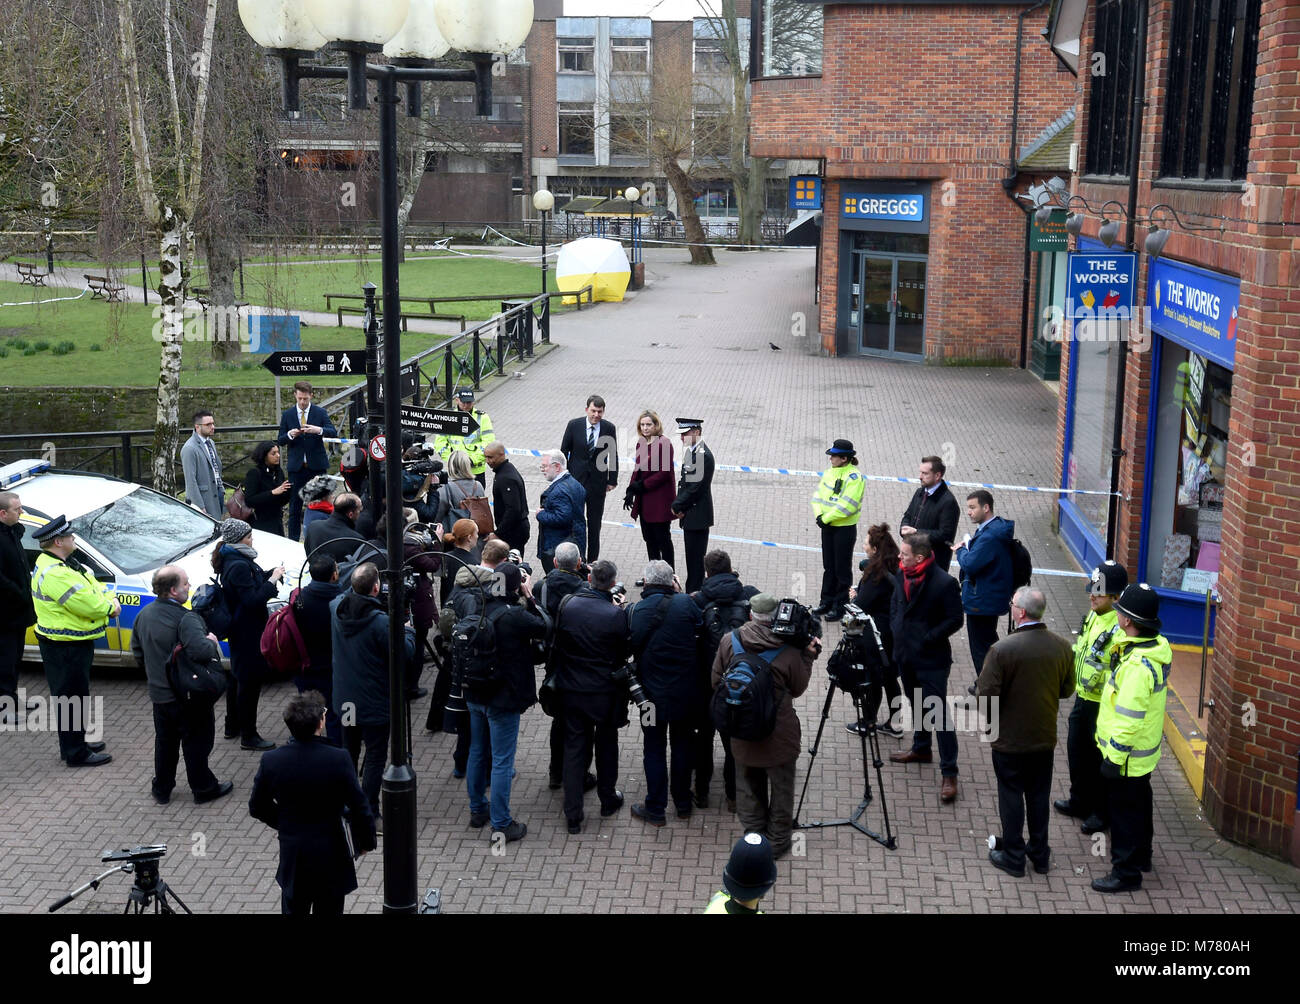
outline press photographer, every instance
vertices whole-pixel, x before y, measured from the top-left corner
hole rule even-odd
[[[438,520],[438,490],[448,482],[443,463],[431,447],[420,441],[406,448],[402,460],[402,493],[404,505],[414,509],[420,522],[431,525]]]

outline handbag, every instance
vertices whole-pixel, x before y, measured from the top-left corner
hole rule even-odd
[[[166,667],[166,674],[169,686],[180,701],[201,704],[214,704],[226,692],[228,680],[219,659],[204,663],[195,662],[185,655],[183,646],[179,643],[174,647]]]
[[[467,496],[463,501],[464,507],[468,513],[468,517],[476,523],[480,536],[484,536],[495,531],[495,525],[490,505],[486,496]]]
[[[248,522],[254,515],[254,510],[247,504],[245,490],[242,486],[236,489],[226,503],[225,507],[228,514],[233,518]]]

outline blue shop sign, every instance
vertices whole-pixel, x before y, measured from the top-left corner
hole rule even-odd
[[[1069,254],[1065,314],[1072,327],[1072,337],[1077,340],[1114,340],[1121,336],[1119,330],[1111,331],[1110,326],[1129,320],[1133,315],[1136,280],[1136,255],[1128,252],[1102,252],[1084,251]]]
[[[1151,315],[1151,328],[1156,332],[1229,369],[1234,367],[1240,288],[1240,279],[1162,258],[1149,262],[1147,300]]]
[[[859,193],[847,192],[842,195],[841,206],[841,215],[846,218],[867,219],[909,222],[921,222],[925,220],[925,194],[920,192],[896,193]]]
[[[822,197],[821,178],[816,176],[794,176],[789,179],[789,209],[798,209],[817,210],[822,208]]]

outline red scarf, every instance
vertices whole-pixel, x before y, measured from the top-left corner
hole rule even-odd
[[[911,568],[903,568],[905,599],[910,600],[914,590],[920,588],[927,570],[935,563],[931,554]]]

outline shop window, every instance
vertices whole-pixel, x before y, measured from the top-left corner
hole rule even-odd
[[[560,155],[594,155],[594,113],[592,107],[561,104],[558,114],[559,150]]]
[[[761,33],[760,76],[799,76],[820,75],[822,71],[823,33],[823,12],[821,6],[792,0],[763,0],[761,11]]]
[[[734,217],[738,215],[738,210],[732,197],[731,185],[713,185],[707,187],[694,198],[694,205],[697,213],[701,218],[708,217],[721,218]]]
[[[1244,179],[1247,173],[1261,0],[1200,0],[1174,4],[1170,31],[1169,68],[1163,138],[1161,172],[1165,177],[1233,180]]]
[[[722,40],[715,38],[694,38],[694,45],[693,69],[696,74],[705,74],[728,73],[730,68]]]
[[[557,70],[562,73],[592,73],[594,69],[594,37],[571,37],[557,39],[558,53]]]
[[[1119,352],[1114,342],[1074,340],[1069,349],[1075,358],[1072,390],[1074,409],[1065,486],[1071,489],[1106,493],[1110,491],[1115,402],[1118,373]],[[1072,495],[1067,498],[1102,541],[1106,538],[1109,500],[1105,495]]]
[[[1088,125],[1086,170],[1089,175],[1127,177],[1129,170],[1129,137],[1135,61],[1133,52],[1137,17],[1137,4],[1148,0],[1097,0],[1092,54],[1088,63],[1091,89]]]
[[[650,69],[650,39],[615,39],[612,44],[612,62],[611,69],[613,73],[648,73]]]

